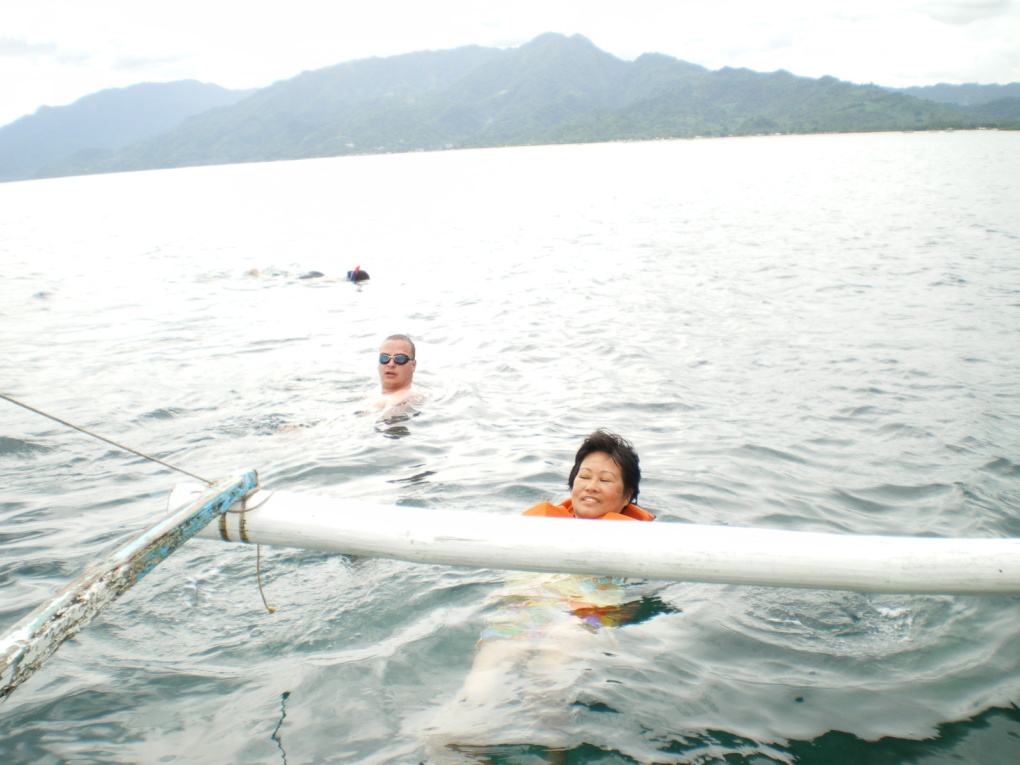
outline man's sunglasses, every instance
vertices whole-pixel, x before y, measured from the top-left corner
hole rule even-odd
[[[395,364],[402,366],[412,359],[408,355],[404,354],[389,355],[384,353],[380,353],[379,358],[379,364],[388,364],[391,359],[393,360]]]

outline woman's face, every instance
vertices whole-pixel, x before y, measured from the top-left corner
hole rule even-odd
[[[573,510],[577,518],[597,519],[610,512],[620,512],[630,502],[630,492],[625,492],[622,476],[622,472],[616,462],[605,452],[594,452],[585,457],[580,466],[572,486],[571,495]]]

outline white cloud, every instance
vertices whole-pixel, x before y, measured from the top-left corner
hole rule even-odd
[[[23,37],[0,37],[0,57],[34,59],[40,57],[52,56],[58,49],[54,42],[34,43]]]
[[[122,71],[144,75],[148,73],[159,73],[189,60],[188,56],[179,55],[175,56],[151,57],[132,55],[121,55],[113,58],[110,63],[110,68],[115,71]]]
[[[923,13],[940,22],[955,25],[967,25],[977,21],[1009,17],[1015,9],[1015,0],[959,0],[955,2],[928,2],[920,3],[915,6],[918,12]]]

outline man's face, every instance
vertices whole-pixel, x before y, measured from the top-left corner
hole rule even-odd
[[[411,349],[409,344],[402,340],[386,340],[380,348],[380,353],[391,357],[387,363],[379,365],[379,371],[380,379],[383,390],[396,390],[411,384],[417,360],[410,360],[399,366],[392,357],[400,354],[411,357]]]

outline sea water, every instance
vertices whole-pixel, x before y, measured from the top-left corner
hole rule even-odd
[[[660,520],[846,533],[974,537],[1020,537],[1020,134],[977,132],[762,137],[387,155],[134,173],[0,184],[0,392],[206,478],[254,466],[266,486],[405,506],[515,515],[540,500],[562,500],[574,452],[584,434],[603,426],[630,438],[642,457],[641,504]],[[451,707],[507,574],[262,547],[259,566],[269,614],[258,591],[255,548],[194,539],[108,608],[0,706],[0,761],[17,763],[414,763],[436,760],[503,763],[1014,763],[1020,755],[1020,613],[1016,596],[887,595],[687,583],[637,583],[652,609],[606,636],[612,646],[569,645],[552,701],[538,677],[507,669],[497,698],[472,718],[470,747],[434,745],[463,721]],[[0,630],[9,627],[116,544],[163,516],[172,484],[189,478],[0,401]],[[397,418],[358,414],[375,381],[377,345],[394,331],[414,337],[425,404]],[[357,287],[341,277],[359,264],[372,280]]]

